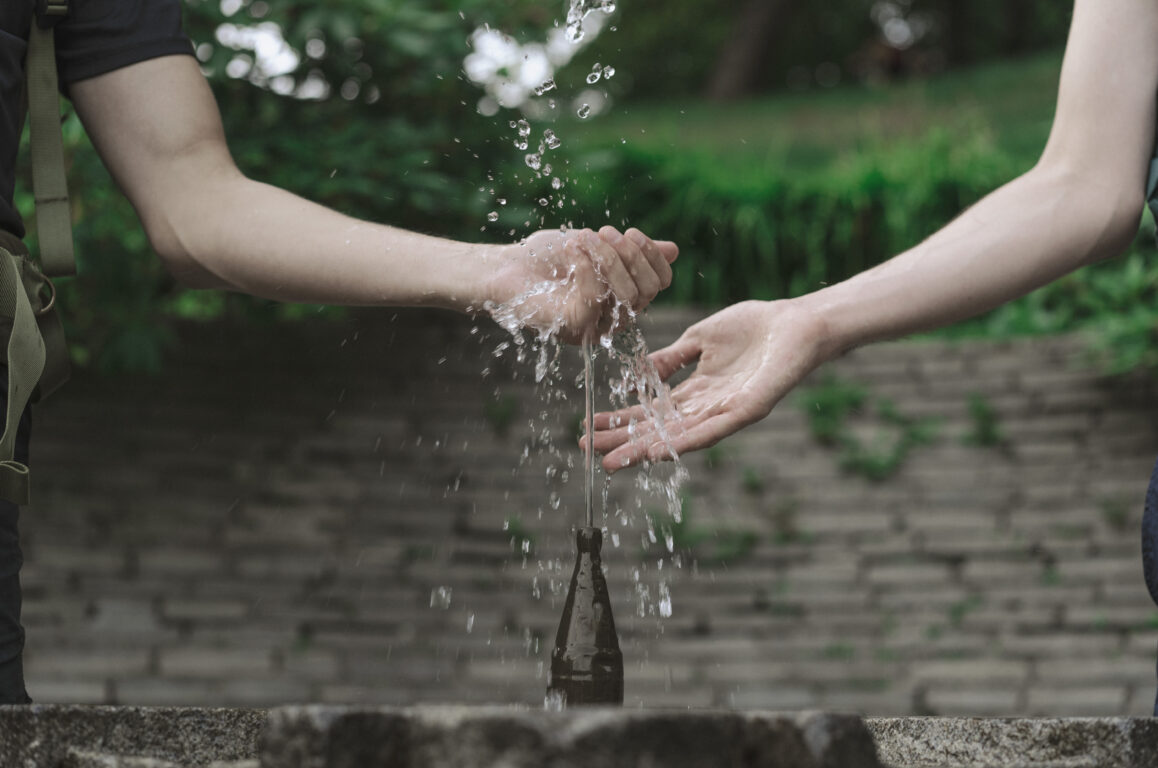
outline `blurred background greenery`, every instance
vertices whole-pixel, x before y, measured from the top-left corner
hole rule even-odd
[[[674,286],[660,300],[713,307],[737,300],[798,295],[862,270],[921,240],[981,196],[1034,164],[1048,134],[1071,4],[1052,0],[852,0],[806,3],[783,0],[621,0],[599,33],[554,75],[558,88],[524,108],[480,108],[483,91],[463,74],[478,28],[500,30],[518,41],[541,41],[566,18],[567,0],[185,0],[186,25],[219,101],[233,152],[244,172],[355,216],[469,241],[511,241],[541,226],[630,225],[681,244]],[[81,276],[62,291],[75,360],[110,370],[157,371],[172,343],[173,321],[239,315],[259,323],[333,315],[334,309],[282,305],[214,292],[184,290],[173,284],[152,254],[130,208],[115,190],[73,117],[66,124]],[[1158,365],[1154,333],[1158,312],[1152,223],[1145,219],[1134,247],[1122,258],[1082,270],[1028,298],[945,333],[995,335],[1091,330],[1103,362],[1113,372]],[[528,167],[512,124],[526,113],[534,127],[532,142],[548,127],[563,140],[549,155],[552,175]],[[581,120],[573,107],[592,92],[585,80],[597,65],[616,70],[597,84],[598,114]],[[27,182],[17,202],[27,218],[32,214]]]

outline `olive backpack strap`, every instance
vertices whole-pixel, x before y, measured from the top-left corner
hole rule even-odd
[[[26,274],[39,274],[23,252],[21,242],[9,242],[5,232],[5,237],[0,239],[0,316],[10,327],[5,354],[7,365],[7,403],[3,434],[0,438],[0,497],[16,504],[27,504],[29,499],[29,470],[25,465],[14,458],[15,442],[21,417],[38,384],[45,364],[45,343],[38,328],[37,313],[33,308],[29,292],[26,288]],[[33,297],[39,298],[39,293],[32,293]]]
[[[76,270],[62,140],[59,93],[53,29],[69,13],[69,0],[38,0],[36,18],[31,27],[26,69],[30,127],[30,142],[39,252],[40,269],[49,280],[47,288],[52,291],[51,279],[75,275]],[[38,313],[38,324],[47,348],[47,362],[39,383],[39,396],[46,396],[66,381],[69,375],[68,352],[61,324],[50,297],[45,308]]]
[[[30,400],[48,395],[68,378],[68,353],[59,317],[55,311],[55,291],[50,278],[74,275],[76,271],[65,173],[58,82],[55,54],[54,26],[68,14],[68,0],[37,0],[36,17],[31,25],[26,64],[26,95],[30,124],[30,145],[37,228],[41,256],[39,267],[30,260],[22,242],[6,233],[0,233],[0,319],[9,331],[3,359],[6,364],[7,390],[4,429],[0,437],[0,497],[17,504],[29,503],[29,470],[15,458],[15,443],[21,417]]]

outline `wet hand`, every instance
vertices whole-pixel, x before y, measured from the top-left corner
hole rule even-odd
[[[503,247],[503,256],[494,278],[491,293],[497,306],[493,313],[503,325],[528,326],[545,335],[557,335],[566,343],[579,343],[586,337],[612,331],[626,324],[631,315],[644,309],[671,281],[671,264],[679,253],[674,243],[653,240],[634,228],[621,233],[613,227],[605,226],[597,233],[591,230],[544,230],[534,233],[521,244]]]
[[[711,446],[723,438],[763,418],[804,377],[821,362],[822,325],[811,311],[801,310],[788,301],[770,303],[751,301],[733,305],[690,327],[675,343],[650,355],[663,381],[693,363],[696,370],[670,393],[676,413],[664,416],[662,425],[649,420],[641,405],[610,413],[599,413],[594,418],[593,450],[603,454],[602,466],[609,474],[644,461],[654,461]]]

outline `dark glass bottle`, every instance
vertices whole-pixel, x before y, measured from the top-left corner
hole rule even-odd
[[[607,585],[602,570],[600,557],[602,538],[600,528],[582,527],[576,531],[577,558],[551,658],[550,673],[547,692],[549,698],[557,697],[564,706],[578,704],[622,704],[624,688],[623,661],[613,620]]]

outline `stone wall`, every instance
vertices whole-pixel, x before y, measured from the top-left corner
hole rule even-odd
[[[513,355],[492,356],[502,333],[444,313],[379,311],[322,327],[184,327],[182,352],[159,378],[107,379],[82,374],[36,413],[33,502],[23,517],[27,674],[31,696],[42,702],[264,706],[285,703],[541,702],[549,652],[571,563],[571,528],[581,520],[582,487],[571,440],[582,397],[545,403]],[[627,705],[850,709],[870,714],[1093,715],[1148,714],[1154,697],[1158,618],[1141,578],[1138,533],[1142,498],[1158,445],[1152,382],[1103,380],[1085,365],[1076,339],[989,343],[906,342],[861,349],[825,369],[869,393],[864,413],[847,424],[862,445],[878,450],[894,443],[904,419],[935,418],[932,442],[916,445],[894,475],[876,482],[841,469],[842,451],[818,443],[796,398],[714,451],[687,456],[686,523],[676,538],[681,563],[647,541],[642,512],[663,509],[624,472],[610,484],[608,503],[627,512],[611,516],[604,555],[625,659]],[[673,338],[696,314],[653,311],[646,331],[653,348]],[[558,456],[529,449],[545,424],[554,433]],[[880,400],[891,400],[901,418],[877,416]],[[661,590],[671,591],[671,617],[662,617]],[[978,417],[975,393],[996,418]]]

